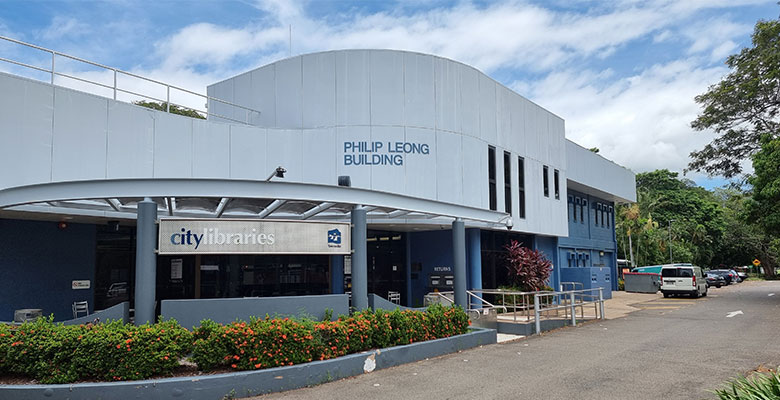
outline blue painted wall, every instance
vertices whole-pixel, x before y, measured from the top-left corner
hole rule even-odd
[[[611,298],[611,290],[617,290],[616,243],[614,225],[614,203],[592,196],[569,189],[568,194],[568,207],[569,237],[559,238],[558,257],[561,268],[561,281],[573,281],[582,282],[586,287],[597,287],[601,285],[606,288],[605,294],[606,298]],[[594,272],[586,272],[566,271],[570,268],[586,269]],[[597,281],[593,281],[594,275]]]
[[[56,320],[72,319],[72,302],[88,300],[92,312],[96,247],[96,229],[94,225],[69,223],[65,229],[59,229],[57,222],[28,221],[0,219],[0,320],[11,321],[15,309],[38,308],[43,310],[44,315],[54,314]],[[72,290],[72,280],[90,280],[92,284],[90,289]]]
[[[555,290],[559,290],[560,278],[560,268],[558,260],[558,238],[554,237],[536,236],[534,239],[535,249],[543,252],[547,259],[549,259],[553,264],[553,268],[548,285]]]
[[[409,233],[409,256],[411,264],[421,263],[421,272],[416,272],[417,278],[411,280],[412,298],[411,306],[415,306],[422,305],[424,295],[427,293],[428,280],[431,274],[438,275],[452,275],[452,272],[434,272],[434,267],[439,266],[453,267],[452,234],[452,230],[441,230],[437,231],[413,232]]]

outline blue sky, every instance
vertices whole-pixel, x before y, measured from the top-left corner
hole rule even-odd
[[[602,1],[578,0],[522,1],[442,1],[438,0],[360,1],[130,1],[0,1],[0,34],[205,93],[206,85],[289,55],[288,28],[292,25],[292,54],[344,48],[388,48],[418,51],[448,57],[472,65],[566,120],[567,137],[587,147],[600,147],[601,154],[637,172],[666,168],[680,172],[688,162],[688,154],[711,140],[710,132],[695,133],[688,126],[700,109],[692,99],[726,74],[725,57],[750,44],[750,35],[757,19],[777,19],[780,9],[775,0],[631,0]],[[0,43],[0,56],[45,66],[48,61],[45,56]],[[707,187],[719,186],[724,181],[690,173],[688,177]],[[95,70],[83,70],[73,65],[73,73],[106,78]],[[1,63],[0,70],[20,71]]]

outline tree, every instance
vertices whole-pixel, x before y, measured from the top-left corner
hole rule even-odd
[[[524,291],[537,291],[543,288],[546,284],[552,270],[552,263],[544,256],[542,252],[524,247],[517,241],[513,240],[504,248],[509,252],[506,257],[508,273],[508,277],[513,286],[521,288]]]
[[[766,136],[771,139],[780,138],[780,122],[777,117],[780,110],[780,20],[762,21],[757,22],[752,38],[753,47],[741,49],[740,53],[727,57],[726,65],[733,71],[694,100],[705,109],[690,125],[698,131],[712,129],[718,136],[702,149],[692,152],[688,170],[702,171],[712,175],[722,175],[728,179],[742,173],[741,161],[746,160],[760,149],[762,137]]]
[[[618,206],[616,229],[619,248],[626,254],[626,246],[630,246],[631,255],[638,266],[669,263],[670,248],[675,262],[691,262],[704,266],[709,265],[717,253],[717,248],[723,236],[724,224],[720,203],[711,192],[697,186],[693,182],[678,178],[678,174],[667,170],[658,170],[647,173],[641,173],[636,176],[638,200],[636,204]]]
[[[199,119],[207,119],[202,115],[193,109],[186,108],[171,104],[169,111],[170,113],[189,117]],[[160,111],[168,111],[168,103],[164,102],[136,101],[132,104]]]
[[[746,203],[746,208],[748,219],[758,225],[769,239],[764,242],[768,248],[762,248],[764,269],[767,275],[774,275],[774,268],[777,264],[777,249],[780,245],[780,194],[780,140],[773,140],[766,136],[762,139],[762,148],[752,157],[754,173],[748,180],[752,187],[752,196]]]

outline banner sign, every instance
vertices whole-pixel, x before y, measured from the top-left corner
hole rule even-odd
[[[161,255],[184,254],[347,254],[351,254],[350,223],[343,223],[312,221],[284,221],[221,219],[192,219],[164,218],[159,221],[159,240],[158,251]]]

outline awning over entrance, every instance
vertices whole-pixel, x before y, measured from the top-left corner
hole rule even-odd
[[[508,226],[511,222],[509,214],[472,207],[358,188],[300,183],[215,179],[152,179],[148,178],[59,182],[0,189],[0,210],[35,205],[42,205],[65,211],[77,209],[100,213],[137,216],[136,256],[135,319],[136,324],[155,320],[156,259],[157,221],[159,215],[217,218],[238,217],[242,218],[325,219],[350,220],[352,229],[352,293],[353,307],[359,310],[368,308],[367,275],[367,220],[373,216],[381,219],[404,218],[434,218],[452,221],[453,267],[455,303],[467,308],[465,220],[469,220],[489,226]]]
[[[362,205],[366,210],[368,219],[392,220],[397,218],[414,219],[431,219],[436,218],[461,219],[501,227],[506,226],[510,217],[507,213],[366,189],[328,185],[286,182],[265,182],[252,180],[147,178],[143,179],[115,179],[56,182],[9,188],[0,190],[0,209],[13,210],[21,206],[45,206],[66,213],[70,210],[81,210],[107,214],[136,214],[140,200],[148,196],[156,203],[160,215],[209,218],[248,218],[296,220],[325,219],[348,220],[355,205]]]

